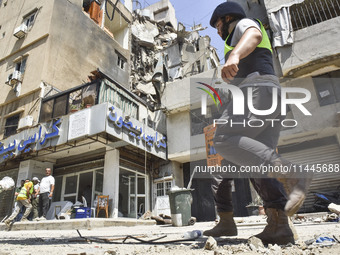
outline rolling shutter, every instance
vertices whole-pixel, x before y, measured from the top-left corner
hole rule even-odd
[[[338,144],[332,144],[291,152],[282,153],[281,155],[285,158],[289,160],[294,163],[301,164],[340,164],[340,150]],[[339,191],[340,181],[340,172],[335,172],[331,173],[329,172],[323,173],[314,173],[313,180],[310,187],[305,201],[303,205],[300,210],[300,212],[311,212],[315,210],[313,206],[314,202],[314,193],[317,192],[317,193]]]

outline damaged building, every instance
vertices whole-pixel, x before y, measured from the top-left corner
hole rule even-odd
[[[0,88],[3,94],[0,100],[0,177],[11,176],[19,186],[20,179],[42,178],[46,167],[52,168],[56,186],[52,202],[57,203],[81,201],[85,190],[90,191],[87,201],[89,207],[95,208],[97,195],[109,195],[108,205],[109,217],[123,217],[138,218],[146,211],[170,213],[169,202],[166,193],[174,184],[182,188],[184,183],[182,166],[179,162],[168,160],[167,113],[160,100],[164,90],[169,83],[217,67],[219,62],[214,48],[210,46],[210,38],[199,36],[200,26],[188,30],[176,20],[174,9],[169,1],[161,1],[144,9],[132,11],[132,1],[89,0],[13,1],[15,0],[0,1],[0,23],[1,27],[0,54]],[[12,191],[0,193],[0,219],[12,212],[11,203],[3,203],[14,199]]]
[[[171,82],[177,79],[181,79],[216,68],[219,64],[219,60],[215,48],[210,45],[210,38],[207,36],[200,36],[198,32],[204,30],[201,25],[193,26],[191,31],[187,31],[185,26],[180,23],[177,26],[177,21],[169,15],[175,12],[169,0],[163,0],[142,10],[137,11],[133,17],[132,28],[131,71],[131,81],[132,91],[141,97],[146,99],[151,105],[160,108],[160,98],[167,82]]]

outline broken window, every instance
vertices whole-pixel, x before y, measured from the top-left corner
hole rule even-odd
[[[96,81],[95,83],[87,84],[70,91],[61,95],[55,95],[52,99],[44,100],[42,104],[40,116],[40,122],[45,122],[53,118],[56,118],[61,116],[66,115],[70,112],[78,111],[84,108],[88,108],[96,104],[97,104],[98,84]]]
[[[53,104],[54,100],[53,99],[42,103],[40,117],[40,122],[45,122],[52,118]]]
[[[4,137],[7,137],[16,134],[18,126],[20,115],[21,114],[17,114],[7,118],[5,124],[5,128]]]
[[[313,77],[313,80],[316,91],[320,106],[323,106],[340,102],[340,70],[335,71],[331,72],[328,73]]]
[[[65,115],[67,110],[67,95],[65,95],[55,98],[54,104],[54,108],[52,118],[56,118]]]
[[[299,4],[292,5],[289,9],[291,18],[292,26],[294,31],[307,27],[311,26],[313,25],[339,16],[340,12],[340,7],[339,0],[325,0],[321,1],[311,0],[306,0]]]

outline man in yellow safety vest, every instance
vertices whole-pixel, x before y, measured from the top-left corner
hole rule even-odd
[[[27,217],[28,217],[32,209],[32,205],[30,199],[31,195],[33,192],[33,182],[26,178],[24,186],[21,189],[17,197],[17,203],[15,207],[15,209],[10,217],[5,220],[4,223],[9,227],[12,222],[19,213],[23,205],[24,206],[26,207],[25,213],[21,219],[21,222],[28,221]]]

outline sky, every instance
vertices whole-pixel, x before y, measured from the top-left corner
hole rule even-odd
[[[223,54],[224,50],[224,43],[217,33],[216,29],[210,27],[209,22],[212,14],[217,5],[225,1],[222,0],[170,0],[175,9],[176,15],[177,20],[186,26],[186,30],[191,30],[190,27],[201,23],[203,27],[208,27],[207,29],[199,32],[201,36],[209,35],[211,39],[211,45],[216,48],[220,60],[224,62]],[[139,0],[143,8],[148,6],[159,1],[160,0]]]

